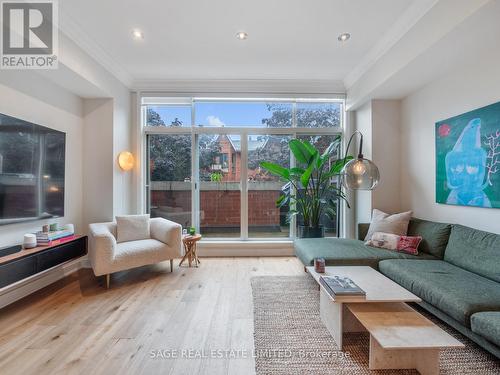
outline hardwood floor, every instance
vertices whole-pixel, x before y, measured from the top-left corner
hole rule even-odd
[[[200,268],[179,268],[175,262],[174,272],[170,273],[169,261],[112,275],[110,290],[103,289],[89,269],[82,270],[0,311],[0,374],[7,374],[211,374],[254,374],[254,361],[250,354],[253,347],[253,310],[250,277],[264,275],[295,275],[304,273],[301,263],[293,257],[263,258],[201,258]],[[165,359],[170,355],[178,358]]]

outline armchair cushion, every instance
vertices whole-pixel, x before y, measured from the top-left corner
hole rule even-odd
[[[117,230],[117,241],[118,243],[130,241],[143,240],[151,238],[150,233],[150,214],[144,215],[134,215],[116,216]]]
[[[168,246],[162,242],[154,239],[147,239],[143,240],[131,241],[116,244],[117,245],[113,262],[110,268],[110,273],[117,271],[160,262],[169,259],[177,258],[179,256],[178,252]]]

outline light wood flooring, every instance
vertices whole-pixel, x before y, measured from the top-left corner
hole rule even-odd
[[[255,374],[253,357],[224,351],[241,350],[249,354],[253,348],[253,310],[250,277],[264,275],[295,275],[304,273],[301,263],[293,257],[263,258],[202,258],[200,268],[179,268],[175,262],[174,272],[170,273],[169,262],[118,273],[112,276],[110,290],[103,289],[90,270],[84,269],[0,311],[0,374],[211,374]],[[226,358],[213,358],[209,350],[216,350]],[[179,357],[175,359],[161,359],[169,354]],[[158,358],[152,358],[152,350]]]

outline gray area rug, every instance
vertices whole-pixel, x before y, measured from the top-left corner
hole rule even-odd
[[[334,374],[419,374],[413,370],[394,370],[372,371],[368,370],[369,335],[365,333],[350,333],[344,335],[345,348],[344,352],[340,352],[335,342],[321,321],[319,314],[319,293],[316,282],[308,274],[302,276],[269,276],[255,277],[251,279],[254,307],[254,334],[256,371],[257,375]],[[445,350],[440,354],[441,374],[500,374],[500,364],[494,357],[460,334],[428,314],[423,314],[466,345],[465,349],[455,349]]]

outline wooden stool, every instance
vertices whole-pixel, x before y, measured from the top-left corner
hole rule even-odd
[[[193,261],[194,261],[196,268],[201,263],[198,258],[196,252],[197,242],[203,238],[199,233],[194,235],[190,235],[184,236],[182,240],[184,245],[185,253],[178,266],[181,266],[185,259],[188,259],[189,266],[190,268]]]

